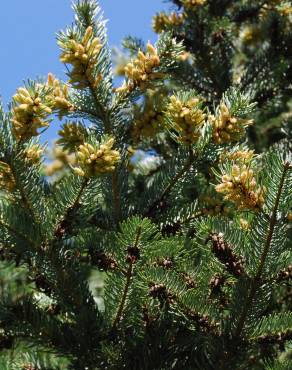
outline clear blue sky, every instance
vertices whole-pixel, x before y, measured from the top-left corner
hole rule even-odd
[[[0,0],[0,94],[4,103],[7,104],[17,88],[22,85],[23,80],[40,76],[46,76],[49,71],[60,77],[64,77],[64,67],[58,60],[59,51],[55,39],[55,33],[73,21],[73,13],[71,9],[71,0]],[[110,45],[118,46],[123,37],[130,34],[147,40],[156,41],[156,36],[151,29],[151,18],[158,10],[167,9],[169,5],[160,0],[100,0],[100,4],[108,21],[107,25]],[[48,139],[53,133],[52,129],[46,135]]]

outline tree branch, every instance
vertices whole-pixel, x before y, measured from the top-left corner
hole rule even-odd
[[[78,208],[80,204],[79,203],[84,190],[88,184],[89,180],[88,178],[84,178],[84,179],[81,186],[76,198],[73,204],[69,207],[68,207],[66,212],[61,221],[58,225],[54,233],[55,238],[59,239],[63,236],[68,226],[67,223],[68,219]]]
[[[191,167],[195,159],[194,153],[192,149],[190,147],[189,156],[182,169],[176,174],[165,188],[159,198],[155,201],[152,204],[144,214],[144,218],[145,217],[153,218],[153,214],[158,208],[161,203],[168,195],[171,191],[172,189],[180,179]]]
[[[244,327],[247,316],[258,288],[259,288],[261,282],[261,278],[265,264],[266,260],[270,247],[273,235],[277,220],[277,215],[280,199],[282,192],[285,178],[289,168],[289,163],[285,163],[283,173],[280,182],[273,211],[270,220],[269,225],[269,229],[264,247],[261,256],[259,265],[256,274],[252,280],[248,295],[237,325],[233,336],[238,338],[241,334]]]
[[[111,176],[112,176],[112,186],[113,200],[115,215],[116,224],[118,224],[121,219],[121,212],[120,197],[118,185],[118,176],[117,169],[115,169]],[[112,129],[111,124],[108,113],[103,107],[100,103],[95,89],[89,81],[90,87],[90,91],[94,99],[96,105],[98,109],[102,111],[105,132],[106,134],[110,134],[112,133]]]
[[[33,208],[22,187],[19,183],[17,174],[13,165],[11,161],[9,164],[13,176],[15,180],[16,186],[19,192],[21,199],[23,203],[24,208],[27,209],[33,219],[37,222],[37,221],[35,217]]]
[[[129,266],[127,270],[126,277],[126,281],[121,300],[119,305],[117,311],[115,318],[112,325],[112,330],[114,330],[118,325],[121,320],[129,290],[134,271],[135,260],[131,259],[129,263]],[[138,249],[138,246],[141,234],[141,226],[137,228],[135,242],[133,247]]]
[[[0,225],[1,225],[5,228],[11,233],[16,235],[18,237],[24,240],[30,244],[32,244],[36,249],[36,244],[24,234],[20,232],[16,229],[7,224],[0,219]]]

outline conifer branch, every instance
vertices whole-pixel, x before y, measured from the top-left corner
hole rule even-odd
[[[127,270],[126,276],[126,280],[125,284],[120,303],[117,310],[112,326],[112,330],[115,330],[122,318],[123,313],[125,306],[129,290],[131,283],[133,277],[135,264],[136,262],[136,258],[130,258],[129,261],[129,266]],[[136,234],[136,238],[133,247],[130,247],[135,251],[138,247],[141,234],[142,230],[140,225],[137,229]]]
[[[218,336],[221,334],[220,333],[218,329],[218,323],[213,322],[207,315],[196,312],[193,310],[188,309],[187,307],[183,307],[182,309],[183,313],[187,316],[189,320],[195,322],[198,327],[203,331],[205,331],[213,335]]]
[[[3,200],[0,218],[0,261],[1,303],[0,349],[6,349],[0,359],[0,368],[53,368],[92,369],[98,367],[111,369],[128,368],[202,369],[215,367],[221,370],[256,367],[284,368],[279,360],[289,352],[286,341],[291,341],[291,288],[292,269],[287,239],[290,235],[290,171],[281,159],[290,157],[289,133],[281,124],[290,120],[287,103],[291,88],[286,86],[291,74],[290,50],[291,36],[290,28],[292,7],[285,1],[260,1],[260,5],[245,1],[193,0],[170,0],[177,7],[170,13],[161,12],[154,17],[154,32],[161,33],[155,46],[130,37],[126,43],[129,54],[117,55],[117,74],[124,75],[124,84],[114,90],[111,55],[107,44],[106,25],[97,0],[74,0],[75,23],[59,33],[60,59],[67,69],[68,83],[62,83],[49,73],[47,81],[28,81],[13,97],[9,115],[0,110],[0,196]],[[55,152],[55,170],[61,172],[50,181],[44,180],[42,170],[46,168],[46,153],[38,138],[55,114],[69,119],[60,131],[59,152]],[[161,156],[132,167],[131,158],[136,148],[154,148]],[[221,168],[220,183],[214,188],[212,166]],[[275,148],[268,156],[268,167],[262,159],[263,150],[276,142]],[[258,126],[246,136],[252,112]],[[231,208],[216,195],[215,190],[235,205]],[[42,359],[40,346],[49,354],[48,362]],[[135,200],[135,194],[146,189],[146,196]],[[72,116],[84,118],[87,122],[71,121]],[[209,249],[204,245],[208,234],[211,240]],[[257,172],[263,169],[267,175],[267,180]],[[257,151],[249,150],[249,140]],[[61,358],[51,359],[51,352]],[[73,173],[66,177],[69,166]]]
[[[15,169],[12,163],[9,163],[9,164],[11,171],[12,174],[15,180],[16,186],[19,192],[21,199],[23,203],[24,209],[28,210],[28,213],[29,211],[31,217],[37,221],[36,217],[35,216],[33,208],[22,187],[19,183],[17,174],[16,173]]]
[[[90,81],[89,83],[91,95],[93,96],[95,105],[96,105],[97,109],[101,111],[103,119],[104,126],[105,132],[106,134],[110,134],[112,130],[111,125],[111,123],[108,117],[108,113],[104,108],[102,104],[101,105],[95,88]]]
[[[194,154],[192,150],[190,150],[189,158],[188,159],[183,167],[170,182],[163,191],[162,193],[159,201],[161,201],[170,193],[172,189],[181,178],[190,168],[193,163],[194,159]]]
[[[273,236],[274,231],[277,221],[277,214],[279,206],[280,199],[282,192],[284,184],[285,178],[289,169],[290,165],[287,161],[284,165],[284,168],[279,185],[278,191],[276,197],[275,203],[272,214],[269,221],[269,227],[267,236],[266,240],[260,259],[259,265],[256,273],[253,279],[252,279],[248,295],[247,296],[246,301],[241,314],[236,328],[234,332],[234,337],[239,338],[245,325],[245,321],[247,317],[254,298],[257,291],[261,283],[261,278]]]
[[[176,184],[181,178],[191,167],[195,159],[194,151],[190,148],[189,151],[189,155],[184,165],[180,171],[174,176],[162,192],[159,198],[155,201],[152,204],[144,214],[144,218],[145,217],[153,218],[158,208],[168,195]]]
[[[120,196],[118,186],[118,176],[117,169],[115,169],[112,174],[112,183],[113,195],[114,207],[114,211],[116,223],[118,225],[119,222],[122,218],[121,211]]]
[[[258,342],[263,345],[282,343],[286,341],[291,341],[292,339],[292,330],[290,329],[284,330],[286,331],[275,333],[270,333],[264,334],[260,336],[255,338],[252,338],[250,339]]]
[[[0,225],[4,227],[6,229],[11,233],[20,238],[26,241],[30,244],[34,246],[36,248],[37,246],[33,241],[24,234],[20,232],[16,229],[12,227],[6,223],[0,218]]]
[[[62,237],[66,231],[69,225],[69,218],[76,212],[80,205],[80,200],[82,196],[85,189],[89,182],[89,178],[85,177],[82,183],[78,193],[74,202],[70,207],[68,207],[66,212],[62,219],[58,224],[57,228],[55,230],[54,234],[55,238],[62,238]]]
[[[112,185],[113,201],[114,205],[115,215],[116,224],[118,225],[118,224],[121,219],[121,210],[120,197],[118,185],[118,176],[117,169],[115,169],[111,175],[112,179]],[[95,89],[90,82],[90,90],[95,102],[95,103],[100,111],[101,109],[104,120],[104,125],[105,133],[107,134],[111,134],[112,130],[111,123],[109,118],[109,114],[100,103]]]
[[[211,237],[212,243],[212,251],[215,255],[218,260],[222,263],[227,271],[232,275],[237,278],[245,274],[244,265],[244,260],[242,256],[239,256],[234,253],[231,246],[226,242],[224,240],[219,234],[213,233]]]

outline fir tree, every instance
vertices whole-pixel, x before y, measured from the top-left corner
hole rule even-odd
[[[68,81],[64,82],[49,74],[47,80],[29,81],[17,90],[8,111],[0,109],[0,254],[1,258],[0,349],[0,369],[81,369],[142,369],[164,370],[291,369],[292,316],[291,309],[291,185],[292,176],[291,145],[285,136],[290,136],[284,122],[289,121],[288,104],[292,87],[287,82],[291,74],[290,7],[286,1],[265,2],[193,0],[173,1],[179,11],[154,17],[154,28],[160,35],[155,45],[130,37],[123,42],[127,53],[118,69],[125,77],[125,82],[116,88],[111,55],[107,43],[105,23],[96,0],[80,0],[74,3],[75,23],[59,33],[60,59],[67,67]],[[55,116],[62,120],[52,165],[45,162],[45,148],[39,143],[39,137]],[[282,128],[281,136],[272,131],[271,126]],[[264,129],[270,133],[262,140],[258,140]],[[155,155],[146,154],[150,148]]]
[[[156,32],[171,31],[178,40],[182,40],[188,54],[188,62],[183,64],[176,76],[187,90],[192,88],[203,94],[209,104],[218,103],[223,93],[232,86],[239,88],[241,92],[248,92],[257,104],[257,108],[254,114],[256,124],[249,129],[249,138],[257,150],[261,150],[266,146],[282,139],[287,135],[291,135],[291,75],[292,71],[291,60],[291,25],[292,9],[290,1],[278,0],[257,1],[243,0],[230,1],[226,0],[169,0],[173,5],[173,11],[168,14],[164,12],[156,14],[153,19],[153,28]]]

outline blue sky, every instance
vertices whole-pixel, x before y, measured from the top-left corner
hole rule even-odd
[[[60,77],[64,77],[64,67],[58,60],[59,51],[55,39],[55,33],[73,21],[73,13],[71,9],[71,0],[1,0],[0,5],[0,94],[4,103],[7,104],[17,88],[22,85],[24,79],[46,76],[49,71]],[[128,34],[148,40],[155,41],[157,36],[151,31],[151,17],[157,12],[163,9],[167,9],[169,5],[160,0],[100,0],[100,4],[108,21],[107,25],[110,45],[119,45],[122,38]],[[50,130],[46,136],[51,137],[54,131]]]

